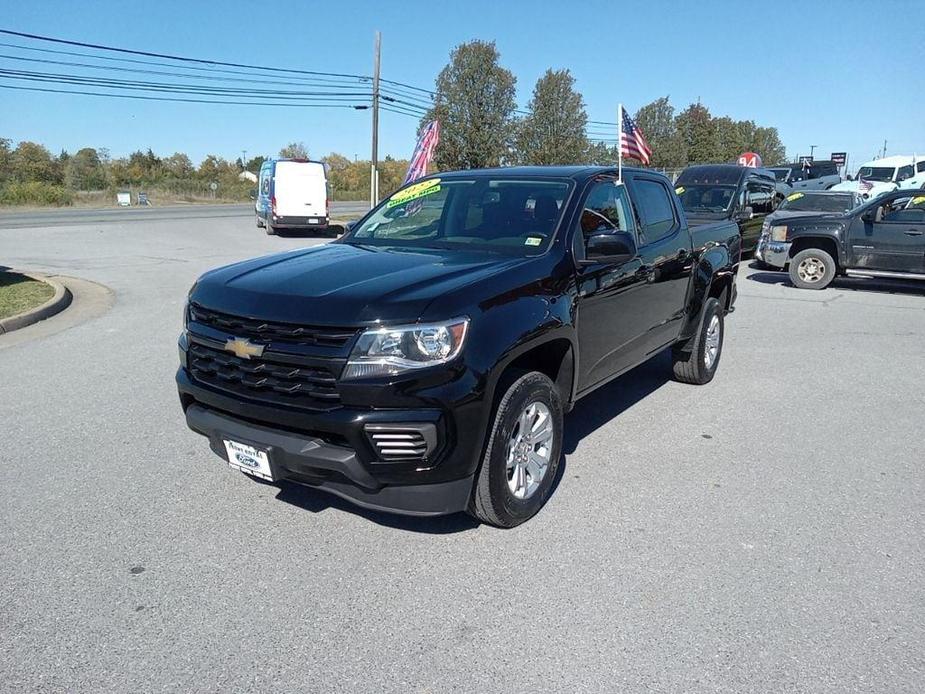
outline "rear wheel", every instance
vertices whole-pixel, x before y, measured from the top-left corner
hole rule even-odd
[[[673,373],[677,380],[686,383],[700,385],[710,382],[715,375],[722,353],[724,338],[724,325],[723,306],[717,298],[710,298],[704,305],[700,327],[697,334],[687,343],[672,348]]]
[[[256,224],[257,228],[263,228],[265,227],[265,223],[263,219],[258,215],[256,215]]]
[[[837,267],[834,260],[830,254],[820,248],[811,248],[798,252],[789,262],[789,273],[792,283],[799,288],[821,290],[828,286],[834,279]]]
[[[269,220],[266,220],[265,225],[265,230],[267,235],[276,235],[276,229]]]
[[[520,524],[534,516],[542,507],[550,494],[558,469],[562,446],[563,412],[559,395],[552,381],[542,373],[530,372],[517,379],[507,390],[497,406],[483,460],[476,477],[469,513],[481,521],[499,527],[509,528]]]

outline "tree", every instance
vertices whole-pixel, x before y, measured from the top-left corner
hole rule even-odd
[[[524,118],[517,129],[516,144],[517,155],[521,163],[538,165],[583,163],[587,161],[589,144],[586,133],[587,117],[582,96],[574,88],[575,81],[568,70],[548,71],[537,82],[529,106],[530,114]]]
[[[179,179],[187,179],[192,177],[195,173],[195,169],[189,157],[183,153],[176,152],[162,161],[162,166],[167,175]]]
[[[721,155],[716,127],[712,117],[708,109],[699,103],[694,103],[676,117],[676,127],[686,150],[686,163],[691,164],[721,161]]]
[[[496,166],[509,159],[514,128],[515,92],[516,79],[513,74],[499,65],[499,54],[494,42],[475,41],[458,45],[451,53],[450,63],[443,68],[437,77],[434,104],[421,121],[420,128],[436,118],[441,123],[441,140],[435,152],[435,166],[439,170]]]
[[[209,182],[216,181],[222,178],[234,180],[237,176],[238,170],[232,163],[216,155],[207,155],[200,165],[198,172],[198,176],[205,181]]]
[[[22,182],[60,183],[61,179],[60,173],[48,149],[41,145],[33,142],[24,141],[19,143],[12,153],[12,165],[14,178]]]
[[[13,173],[13,161],[11,144],[11,140],[4,138],[0,138],[0,184],[11,178]]]
[[[687,161],[687,153],[685,143],[678,131],[675,116],[675,110],[669,101],[669,96],[664,96],[645,105],[636,112],[635,121],[644,134],[652,150],[650,165],[659,168],[674,168],[686,166]]]
[[[259,172],[262,165],[267,158],[263,156],[255,156],[248,160],[245,166],[245,170],[255,173]]]
[[[291,142],[280,150],[279,155],[280,158],[302,159],[309,159],[309,154],[307,149],[303,142]]]
[[[107,179],[106,174],[97,152],[94,148],[82,148],[68,159],[65,171],[65,182],[68,187],[75,190],[100,190],[106,187]]]

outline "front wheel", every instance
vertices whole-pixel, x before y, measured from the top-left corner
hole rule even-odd
[[[265,223],[265,228],[266,234],[271,236],[276,235],[276,229],[268,219]]]
[[[828,286],[835,279],[836,269],[836,264],[832,256],[822,249],[811,248],[798,252],[789,262],[789,274],[793,285],[799,288],[821,290]]]
[[[542,373],[530,372],[517,379],[505,392],[496,409],[483,459],[477,476],[468,512],[482,522],[504,528],[511,528],[531,518],[541,509],[551,492],[558,469],[563,437],[563,410],[559,395],[552,381]]]
[[[709,298],[703,308],[701,323],[698,333],[685,344],[672,347],[673,374],[677,380],[688,384],[703,385],[712,380],[716,372],[722,353],[724,341],[724,324],[723,305],[715,298]]]

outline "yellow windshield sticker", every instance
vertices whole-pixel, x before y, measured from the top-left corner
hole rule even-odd
[[[532,246],[539,246],[542,242],[542,237],[537,237],[531,236],[526,238],[525,245]]]
[[[685,189],[683,186],[680,186],[675,189],[677,195],[680,195],[684,193]]]
[[[387,207],[391,208],[422,197],[436,193],[440,191],[440,179],[436,178],[423,181],[412,185],[396,192],[388,201]]]
[[[925,203],[925,196],[918,196],[914,198],[913,197],[911,205],[916,206]]]
[[[789,201],[793,201],[802,198],[805,194],[801,192],[797,192],[789,195],[786,199]]]

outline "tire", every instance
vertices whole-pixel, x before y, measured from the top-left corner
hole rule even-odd
[[[272,236],[276,235],[276,230],[272,224],[268,219],[265,224],[265,230],[267,235]]]
[[[496,408],[482,462],[477,473],[469,508],[470,515],[483,522],[501,528],[515,527],[533,517],[542,508],[551,492],[558,471],[562,448],[563,428],[563,410],[559,395],[552,381],[541,372],[529,372],[516,379],[505,392]],[[531,436],[521,437],[525,422],[532,422]]]
[[[789,260],[789,273],[791,281],[796,288],[820,290],[825,288],[834,280],[837,270],[836,263],[830,254],[820,248],[808,248],[798,253]]]
[[[257,228],[263,228],[266,226],[265,223],[259,215],[256,215],[256,224]]]
[[[723,306],[717,298],[709,298],[703,307],[701,323],[697,333],[684,345],[678,345],[672,348],[672,366],[675,379],[681,382],[696,385],[704,385],[713,379],[721,359],[725,332]]]

